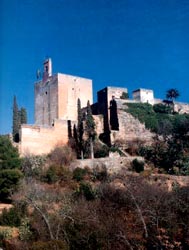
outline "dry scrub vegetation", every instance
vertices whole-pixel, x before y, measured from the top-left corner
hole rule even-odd
[[[176,182],[171,191],[154,179],[150,178],[150,173],[146,174],[144,170],[143,162],[134,161],[130,168],[141,173],[130,174],[126,174],[123,169],[120,173],[110,175],[104,165],[100,165],[95,168],[91,169],[88,166],[83,169],[76,167],[72,172],[69,167],[75,158],[75,155],[69,146],[56,147],[48,156],[33,156],[29,155],[22,159],[20,169],[23,176],[20,180],[20,184],[8,197],[13,206],[8,209],[3,209],[0,219],[0,248],[11,250],[35,250],[50,249],[75,250],[100,249],[104,250],[113,249],[119,250],[124,249],[142,249],[189,249],[189,186],[181,187]]]
[[[11,196],[13,207],[8,210],[4,209],[0,217],[0,230],[1,248],[11,250],[45,250],[49,249],[64,250],[95,250],[99,249],[106,250],[110,249],[123,250],[148,250],[165,249],[184,250],[189,248],[189,186],[182,187],[175,183],[171,191],[169,191],[157,181],[145,176],[144,172],[127,175],[123,172],[110,175],[104,165],[99,166],[93,169],[86,168],[82,169],[77,167],[70,172],[69,165],[75,157],[70,148],[66,146],[57,148],[46,157],[36,156],[27,156],[22,161],[21,170],[24,176],[21,181],[19,187]],[[135,168],[139,166],[135,161]]]

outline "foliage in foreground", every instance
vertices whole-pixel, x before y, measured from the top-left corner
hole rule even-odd
[[[19,154],[17,148],[13,146],[8,136],[0,135],[0,170],[7,169],[12,169],[19,168],[21,163],[21,159],[19,158]]]
[[[183,116],[179,117],[176,117],[174,123],[172,134],[168,136],[165,134],[162,136],[156,136],[151,146],[145,147],[141,147],[139,151],[140,155],[144,156],[146,160],[152,163],[156,167],[165,171],[170,174],[189,175],[189,121],[188,117]]]
[[[69,182],[64,190],[42,185],[42,183],[31,180],[24,183],[22,188],[15,196],[15,202],[19,204],[27,204],[29,211],[27,222],[27,228],[23,229],[26,233],[17,241],[4,241],[3,245],[10,244],[14,250],[23,249],[35,250],[40,249],[53,248],[56,244],[56,249],[103,249],[101,250],[118,249],[148,250],[155,249],[187,249],[189,246],[189,187],[179,187],[177,184],[170,193],[157,182],[149,182],[140,176],[133,176],[115,175],[111,180],[94,184],[84,181],[76,181],[79,185],[73,187],[73,183]],[[114,186],[114,180],[118,185]]]
[[[8,199],[10,195],[13,191],[17,189],[20,180],[22,176],[22,174],[20,170],[19,169],[21,164],[21,160],[19,157],[18,150],[12,144],[8,136],[0,136],[0,201]]]

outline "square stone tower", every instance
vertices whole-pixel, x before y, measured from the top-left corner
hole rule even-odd
[[[148,89],[144,89],[140,88],[141,89],[138,89],[134,91],[133,91],[132,95],[133,93],[133,100],[138,101],[136,102],[148,103],[152,105],[154,104],[154,95],[153,90]]]
[[[55,119],[77,121],[77,101],[79,97],[81,101],[81,107],[86,107],[88,99],[92,105],[93,100],[92,96],[92,80],[80,77],[58,73],[53,75],[52,72],[52,64],[51,59],[47,59],[44,63],[44,70],[42,80],[35,83],[35,125],[42,125],[51,126]]]

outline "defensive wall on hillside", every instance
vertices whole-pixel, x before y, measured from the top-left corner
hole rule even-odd
[[[122,140],[123,143],[130,142],[134,140],[139,140],[149,143],[152,139],[153,134],[145,128],[145,125],[140,123],[138,120],[126,112],[123,103],[149,103],[153,105],[158,103],[162,103],[162,100],[154,98],[153,90],[144,89],[140,89],[133,91],[133,99],[122,99],[124,95],[122,94],[128,94],[127,88],[114,87],[109,86],[97,92],[97,102],[93,104],[92,93],[92,80],[81,77],[73,76],[60,73],[52,74],[52,63],[50,58],[44,61],[44,70],[42,78],[35,83],[35,125],[22,125],[20,132],[20,142],[19,147],[21,155],[28,154],[48,154],[56,145],[65,145],[68,141],[68,121],[71,126],[72,130],[74,125],[77,125],[77,111],[78,99],[80,99],[83,112],[87,112],[85,108],[89,99],[93,115],[95,120],[97,136],[104,142],[110,145]],[[189,113],[189,104],[175,102],[174,109],[180,113]]]
[[[32,154],[36,155],[47,154],[55,147],[57,146],[64,145],[68,142],[68,123],[67,121],[59,120],[55,120],[53,125],[51,126],[28,125],[23,125],[21,129],[21,135],[20,133],[21,140],[20,147],[20,151],[22,155]]]

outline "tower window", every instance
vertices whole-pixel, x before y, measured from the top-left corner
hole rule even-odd
[[[47,96],[47,91],[45,92],[46,94]]]

